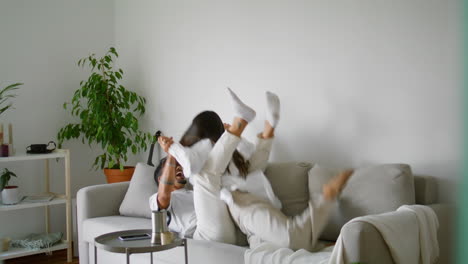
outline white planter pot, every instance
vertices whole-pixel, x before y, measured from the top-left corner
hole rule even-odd
[[[1,193],[2,201],[3,204],[11,205],[12,204],[17,204],[19,201],[19,188],[16,186],[6,186]]]

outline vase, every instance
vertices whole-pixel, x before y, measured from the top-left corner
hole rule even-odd
[[[119,169],[107,169],[109,168],[104,169],[104,173],[106,177],[107,181],[107,183],[114,183],[126,181],[130,181],[133,175],[135,168],[130,166],[125,166],[123,171]]]
[[[3,204],[10,205],[17,204],[19,201],[19,190],[18,186],[5,186],[5,187],[1,193],[2,201]]]

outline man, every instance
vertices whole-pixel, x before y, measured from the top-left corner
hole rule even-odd
[[[196,219],[193,196],[193,191],[186,188],[187,181],[182,168],[177,162],[173,156],[169,155],[161,160],[155,172],[155,177],[158,181],[158,193],[157,193],[150,197],[150,206],[152,210],[157,210],[166,209],[170,215],[171,219],[169,225],[169,230],[180,233],[184,237],[192,238],[196,229]]]

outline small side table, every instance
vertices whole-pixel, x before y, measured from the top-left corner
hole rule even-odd
[[[109,252],[118,253],[126,253],[126,263],[129,264],[130,262],[130,255],[137,253],[151,253],[151,264],[153,263],[153,252],[163,251],[180,246],[184,246],[185,260],[185,264],[188,264],[187,245],[187,240],[184,238],[179,238],[177,233],[173,233],[174,239],[171,243],[163,245],[159,244],[152,244],[150,239],[127,241],[121,241],[118,236],[141,234],[146,233],[151,234],[153,230],[149,229],[142,229],[138,230],[131,230],[108,233],[95,238],[94,249],[94,256],[95,264],[97,264],[97,248],[105,250]]]

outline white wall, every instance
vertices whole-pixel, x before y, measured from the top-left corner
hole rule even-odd
[[[89,0],[72,1],[52,0],[31,1],[21,0],[10,1],[2,0],[0,4],[0,88],[14,82],[22,82],[26,84],[17,91],[18,97],[13,100],[15,109],[4,113],[0,118],[0,122],[5,124],[11,122],[14,127],[14,141],[17,152],[25,152],[26,146],[36,143],[45,143],[51,140],[55,141],[58,130],[68,122],[72,121],[69,114],[61,107],[63,103],[70,100],[74,91],[79,87],[79,82],[89,76],[88,72],[78,67],[75,62],[93,52],[101,54],[114,44],[114,2],[110,0],[93,1]],[[99,152],[77,142],[68,142],[63,146],[71,149],[72,185],[73,196],[80,187],[106,182],[102,173],[90,170],[93,156]],[[43,231],[44,222],[43,209],[0,213],[0,237],[9,236],[16,238],[30,233]],[[5,166],[16,172],[19,177],[17,181],[24,195],[43,191],[43,162],[29,162],[27,163],[10,163]],[[53,191],[63,191],[63,161],[58,163],[51,161]],[[52,231],[64,230],[64,206],[54,206],[52,214],[54,218]],[[6,164],[2,163],[0,169]]]
[[[279,94],[282,101],[282,116],[272,157],[274,161],[297,160],[312,160],[331,166],[352,167],[378,163],[401,162],[410,164],[415,174],[436,176],[440,183],[440,197],[442,201],[451,200],[459,175],[461,155],[461,51],[459,3],[455,0],[407,1],[376,1],[372,0],[352,1],[305,0],[299,1],[220,1],[216,0],[184,1],[116,0],[116,44],[121,54],[120,62],[126,73],[127,84],[141,92],[149,101],[145,125],[152,131],[161,128],[166,134],[180,137],[195,114],[206,109],[216,110],[226,122],[231,120],[232,114],[225,87],[230,86],[249,104],[258,110],[258,116],[249,129],[247,137],[251,137],[262,128],[264,113],[264,90],[270,90]]]

